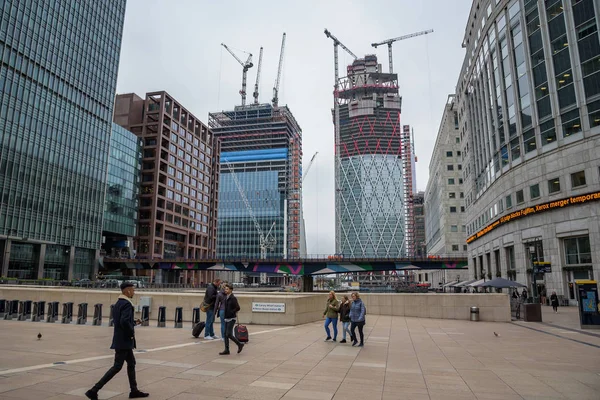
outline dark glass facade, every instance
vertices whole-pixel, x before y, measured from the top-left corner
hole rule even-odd
[[[45,256],[51,257],[46,245],[59,246],[59,279],[85,277],[92,275],[96,251],[100,248],[111,122],[126,1],[46,1],[38,0],[18,1],[4,0],[0,5],[0,193],[0,239],[3,245],[2,274],[27,278],[44,277]],[[32,256],[20,257],[23,261],[12,263],[11,244],[20,254],[29,252]]]
[[[134,237],[136,233],[140,174],[142,141],[134,134],[113,122],[112,127],[112,135],[110,141],[110,152],[108,164],[107,184],[103,228],[109,239],[111,235],[118,235],[126,237]]]

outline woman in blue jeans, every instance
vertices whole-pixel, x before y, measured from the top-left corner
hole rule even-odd
[[[334,291],[330,291],[323,316],[325,319],[326,317],[324,327],[327,334],[325,341],[328,341],[332,339],[331,334],[329,329],[329,325],[333,322],[333,341],[335,342],[337,339],[337,327],[339,307],[339,302],[336,297]]]
[[[342,331],[343,335],[342,339],[339,343],[347,343],[346,339],[347,333],[352,337],[351,333],[350,328],[351,321],[349,316],[351,304],[347,295],[344,295],[339,308],[339,317],[342,324]]]

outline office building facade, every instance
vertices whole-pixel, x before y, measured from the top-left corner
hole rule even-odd
[[[179,259],[214,259],[216,255],[217,192],[219,183],[219,145],[209,128],[165,91],[146,93],[144,100],[135,94],[118,95],[116,99],[114,119],[116,123],[129,130],[142,140],[142,156],[137,241],[137,258],[170,260]]]
[[[418,258],[423,258],[427,256],[426,243],[425,220],[424,195],[425,193],[421,191],[413,195],[414,223],[414,256]]]
[[[454,95],[450,95],[447,100],[429,165],[429,178],[425,193],[426,248],[428,254],[433,256],[456,257],[465,256],[467,251],[466,236],[466,222],[465,203],[463,187],[463,164],[462,147],[459,129],[458,110]]]
[[[410,138],[410,127],[400,125],[401,99],[398,90],[397,74],[383,73],[375,55],[369,55],[355,61],[347,68],[348,76],[341,78],[335,100],[339,102],[339,136],[336,140],[336,212],[336,253],[346,257],[397,257],[406,256],[414,238],[414,232],[408,230],[408,225],[412,225],[412,204],[406,201],[412,194],[412,162]]]
[[[88,2],[84,6],[77,2],[26,1],[3,1],[0,6],[0,138],[0,240],[3,250],[1,275],[28,279],[43,278],[66,279],[91,278],[94,274],[100,249],[111,123],[126,1]]]
[[[108,163],[106,196],[104,213],[102,254],[113,257],[135,258],[134,238],[136,237],[138,216],[140,181],[141,160],[142,156],[142,140],[129,131],[115,123],[112,123],[112,133],[110,141],[110,151]]]
[[[528,285],[530,292],[553,291],[571,301],[575,301],[574,282],[579,279],[598,278],[600,273],[600,218],[597,211],[600,204],[600,75],[599,4],[593,0],[545,0],[473,2],[463,44],[467,52],[457,87],[457,99],[463,147],[469,259],[472,278],[507,277]],[[551,263],[542,268],[536,262]]]
[[[302,131],[288,107],[268,104],[258,104],[247,106],[237,106],[231,111],[224,111],[209,114],[209,126],[221,143],[219,205],[217,252],[219,258],[233,259],[288,258],[299,258],[301,249],[301,191]],[[264,239],[261,246],[261,232]]]

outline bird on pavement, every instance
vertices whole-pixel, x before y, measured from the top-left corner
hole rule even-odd
[[[37,336],[38,340],[41,340],[42,336],[41,332],[40,334],[39,332]]]
[[[501,336],[497,333],[495,332],[494,332],[494,335],[497,337]]]

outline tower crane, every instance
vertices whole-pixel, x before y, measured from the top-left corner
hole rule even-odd
[[[274,250],[276,244],[276,240],[271,233],[276,223],[272,223],[269,230],[265,236],[255,216],[251,206],[248,200],[233,168],[233,166],[226,158],[222,157],[221,160],[225,162],[231,174],[238,191],[240,194],[247,210],[250,215],[259,236],[259,244],[261,259],[266,259],[267,251],[268,249],[272,251]]]
[[[280,80],[282,68],[284,54],[285,42],[286,38],[286,34],[284,31],[282,38],[282,40],[280,54],[277,77],[273,89],[273,96],[272,103],[273,107],[277,107],[278,105],[278,96]]]
[[[341,189],[340,180],[340,172],[339,170],[341,165],[340,154],[340,127],[339,104],[338,100],[339,82],[338,51],[338,46],[340,46],[355,59],[358,57],[351,51],[333,35],[326,28],[324,31],[325,35],[333,41],[334,49],[334,101],[334,113],[335,135],[335,179],[336,193],[340,193]],[[340,202],[339,195],[336,195],[335,205],[336,223],[336,251],[340,248],[339,241],[341,240],[340,231],[341,227],[339,203]]]
[[[403,40],[427,34],[433,32],[433,28],[429,30],[423,31],[410,34],[391,39],[385,40],[381,42],[377,43],[372,43],[372,47],[376,48],[380,45],[387,44],[388,48],[389,64],[389,73],[393,73],[393,67],[392,48],[392,44],[397,41]]]
[[[246,100],[246,93],[247,71],[253,66],[252,59],[252,54],[245,52],[249,55],[247,59],[244,63],[229,47],[222,43],[221,45],[238,61],[243,68],[242,87],[239,93],[241,94],[242,102],[242,106],[245,106]]]
[[[261,71],[262,61],[263,51],[263,47],[260,48],[258,67],[257,68],[257,73],[254,91],[253,95],[254,99],[254,104],[257,105],[259,104],[258,98],[259,96],[259,84]]]
[[[315,159],[318,154],[318,150],[312,157],[310,161],[302,175],[302,182],[304,181],[307,175],[310,170],[311,166],[312,166]]]

